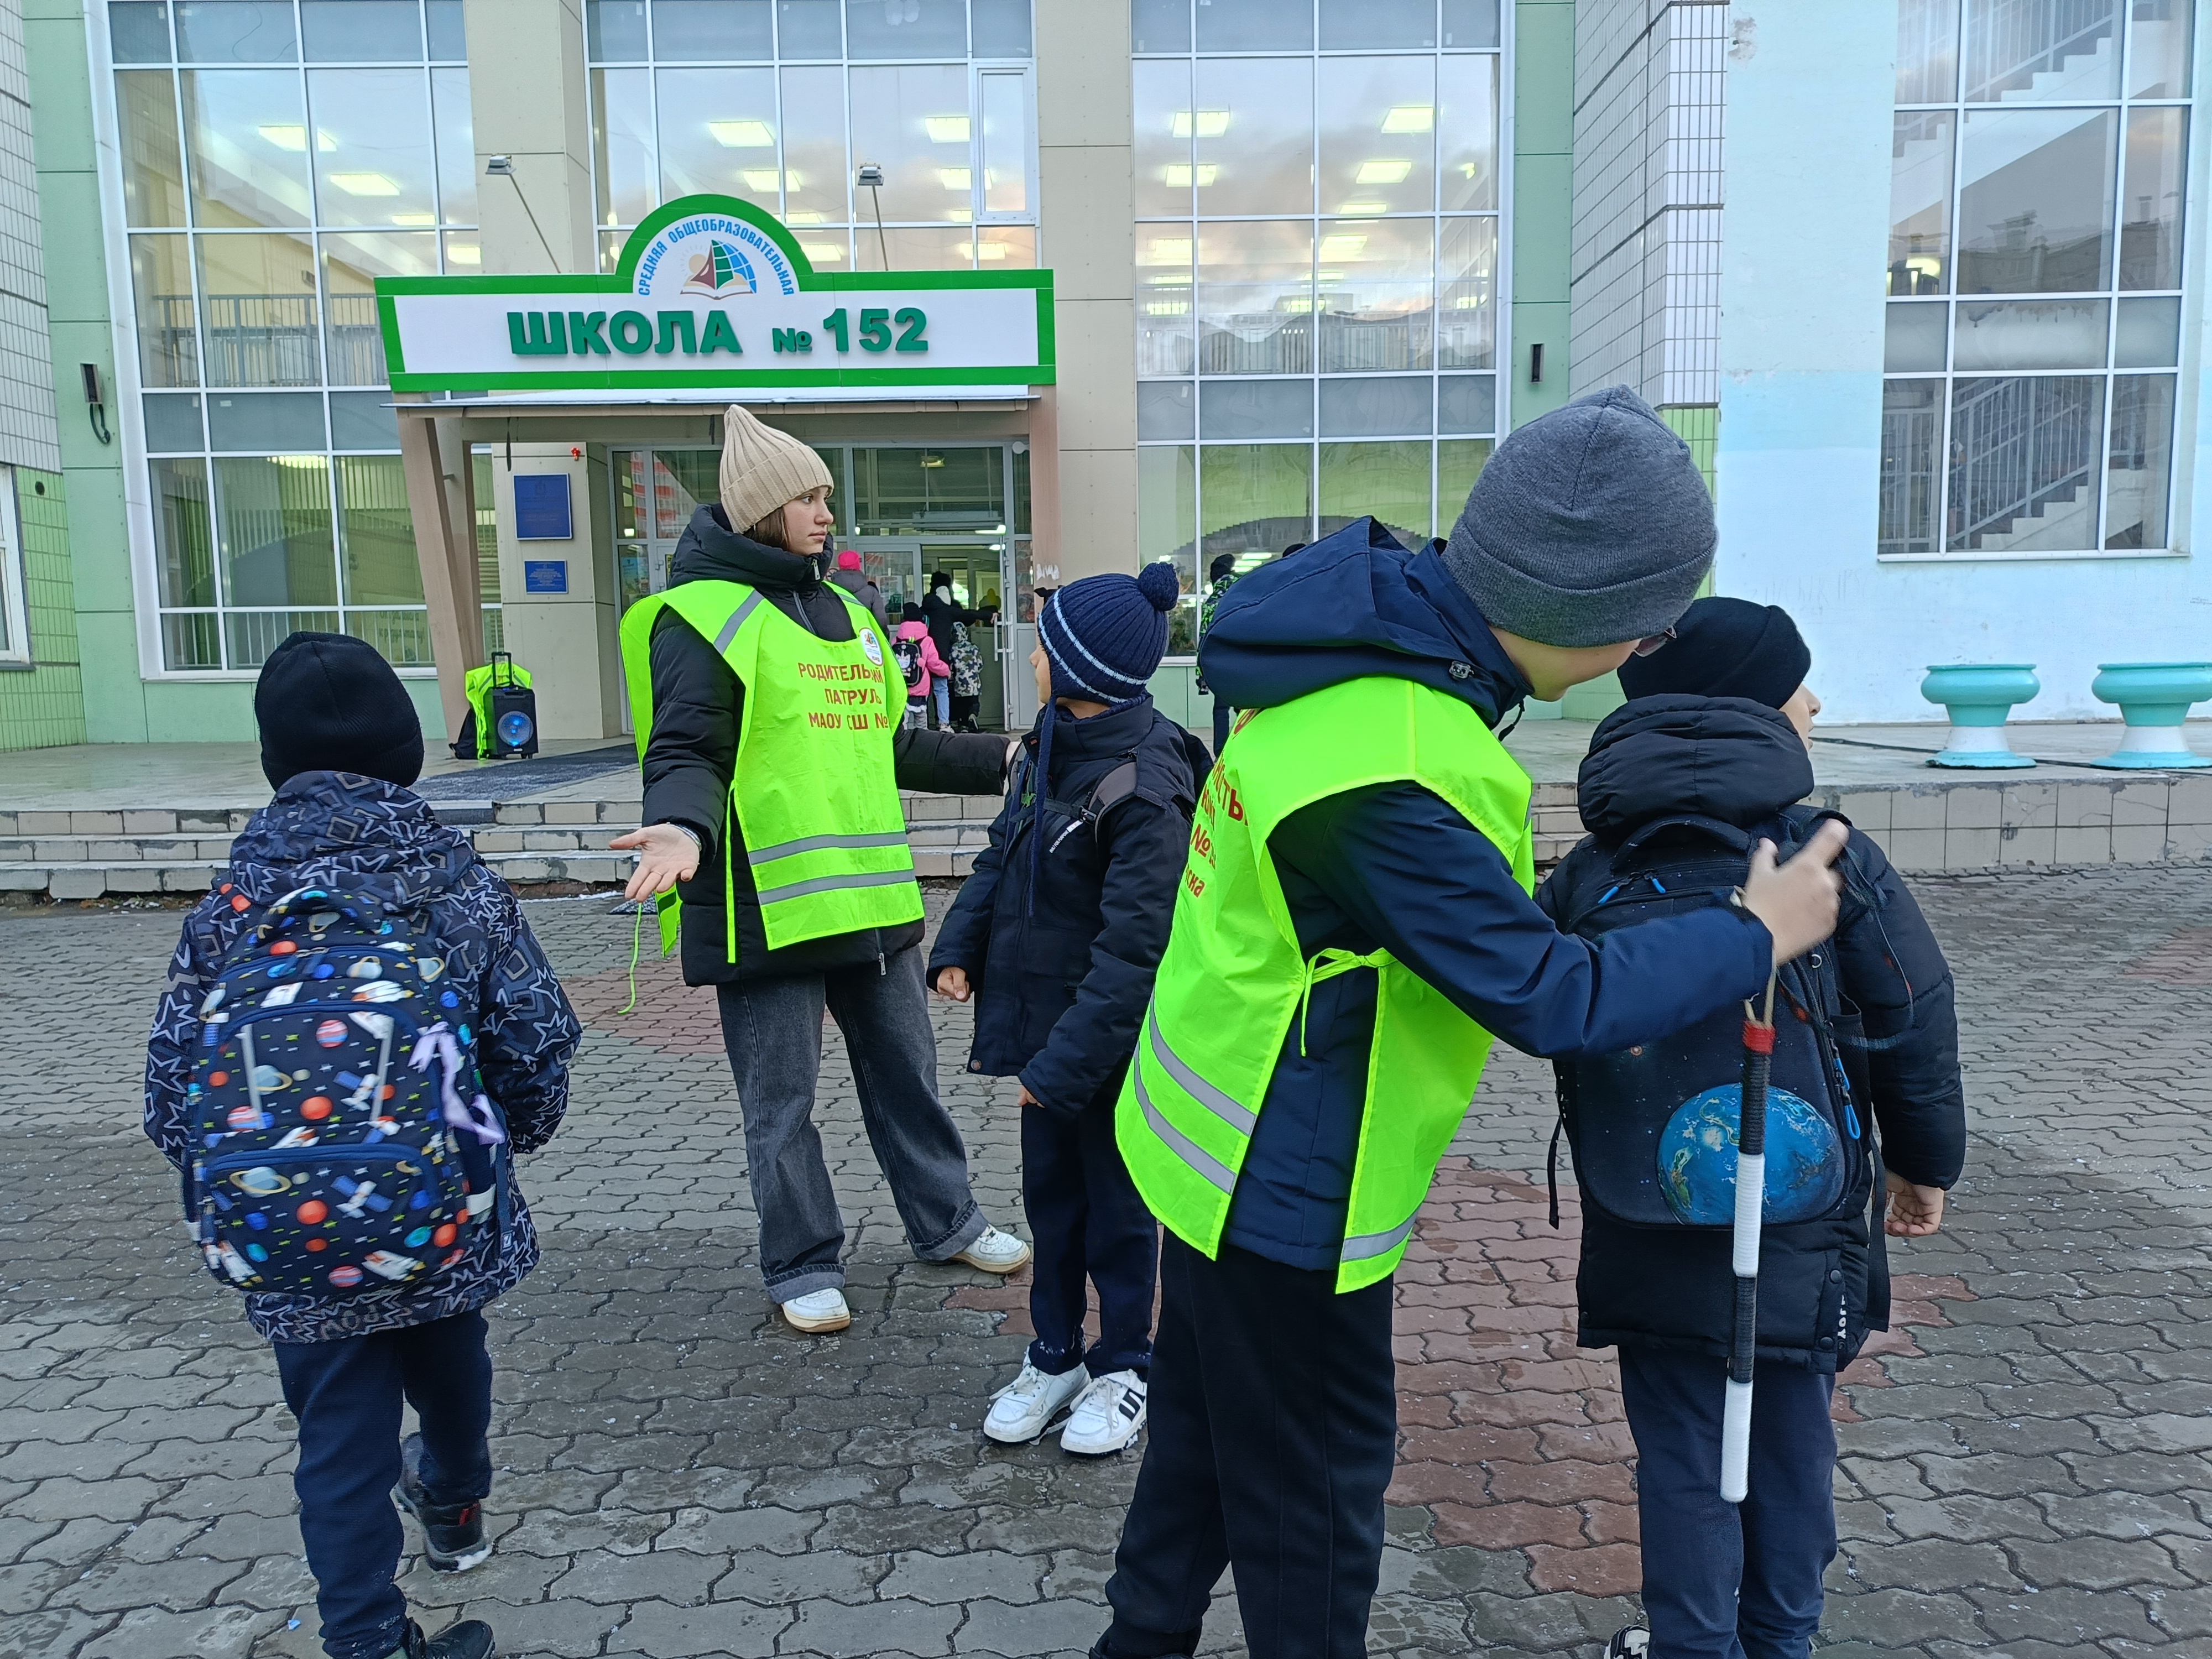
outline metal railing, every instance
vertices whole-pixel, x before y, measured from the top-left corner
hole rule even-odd
[[[2026,86],[2036,74],[2062,70],[2069,58],[2094,52],[2101,41],[2117,37],[2120,9],[2118,0],[1986,0],[1966,44],[1964,96],[1966,102],[1996,101],[2003,92]]]
[[[1985,536],[2008,534],[2018,520],[2055,504],[2071,503],[2083,488],[2095,488],[2102,427],[2103,377],[2064,376],[1957,381],[1954,386],[1946,545],[1951,551],[1979,549]]]

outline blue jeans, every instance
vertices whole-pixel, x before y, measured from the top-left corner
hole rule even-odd
[[[471,1312],[405,1328],[318,1343],[272,1344],[285,1401],[299,1422],[299,1455],[295,1480],[305,1553],[317,1583],[323,1644],[331,1659],[383,1659],[402,1644],[407,1613],[405,1600],[393,1582],[403,1542],[402,1525],[391,1494],[400,1478],[402,1401],[415,1406],[424,1439],[422,1474],[432,1502],[441,1506],[479,1502],[491,1490],[492,1469],[487,1445],[492,1377],[483,1315]]]
[[[766,1288],[777,1303],[842,1285],[845,1230],[813,1121],[825,1008],[845,1037],[867,1137],[915,1255],[923,1261],[946,1261],[974,1243],[987,1224],[970,1192],[964,1141],[938,1094],[935,1047],[922,981],[922,951],[918,945],[895,953],[881,963],[717,986],[721,1024],[739,1098]]]
[[[932,678],[932,695],[936,714],[937,726],[941,729],[950,724],[950,685],[948,678]]]
[[[1094,1376],[1126,1370],[1145,1377],[1151,1364],[1152,1315],[1159,1252],[1158,1224],[1138,1192],[1115,1143],[1114,1120],[1119,1083],[1073,1115],[1035,1106],[1020,1111],[1024,1208],[1036,1251],[1030,1306],[1036,1337],[1027,1357],[1039,1370],[1055,1376],[1082,1362]],[[1085,1353],[1086,1277],[1098,1290],[1101,1340]]]
[[[1837,1446],[1829,1411],[1834,1377],[1799,1368],[1761,1361],[1755,1372],[1747,1498],[1738,1507],[1717,1494],[1726,1362],[1712,1356],[1623,1345],[1620,1355],[1626,1418],[1637,1446],[1644,1602],[1653,1659],[1805,1659],[1823,1607],[1822,1575],[1838,1550],[1831,1481]]]

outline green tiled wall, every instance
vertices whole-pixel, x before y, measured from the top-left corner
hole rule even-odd
[[[1663,422],[1686,441],[1711,493],[1717,494],[1714,460],[1717,444],[1718,410],[1715,405],[1679,405],[1664,407],[1656,411]]]
[[[64,484],[60,476],[20,468],[15,473],[33,668],[0,672],[0,750],[15,750],[82,743],[87,735]]]

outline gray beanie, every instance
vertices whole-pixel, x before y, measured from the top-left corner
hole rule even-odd
[[[1453,577],[1493,626],[1540,643],[1569,647],[1614,644],[1662,633],[1682,616],[1711,566],[1717,537],[1711,499],[1687,447],[1632,390],[1617,385],[1575,400],[1518,428],[1502,444],[1478,477],[1442,556]]]

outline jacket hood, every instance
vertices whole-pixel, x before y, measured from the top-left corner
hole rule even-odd
[[[1382,675],[1411,679],[1462,699],[1494,725],[1529,695],[1530,688],[1503,650],[1475,605],[1452,580],[1434,547],[1411,554],[1372,518],[1344,527],[1285,559],[1271,562],[1243,575],[1220,599],[1199,653],[1200,672],[1213,694],[1239,709],[1269,708],[1351,679]]]
[[[441,894],[459,881],[476,857],[464,833],[437,820],[428,804],[407,789],[360,775],[319,770],[295,775],[233,841],[228,878],[253,900],[267,902],[299,886],[315,884],[361,889],[413,902]]]
[[[731,529],[722,507],[715,503],[697,507],[671,560],[670,584],[705,580],[739,582],[757,587],[802,589],[821,586],[821,572],[815,559],[765,545]]]
[[[927,636],[930,631],[926,622],[917,620],[900,622],[895,628],[895,638],[902,640],[910,640]]]
[[[1745,699],[1669,695],[1635,699],[1616,709],[1598,725],[1578,773],[1578,805],[1584,826],[1603,844],[1614,845],[1646,822],[1676,814],[1697,814],[1748,830],[1813,791],[1814,780],[1809,753],[1795,729],[1778,709]]]

